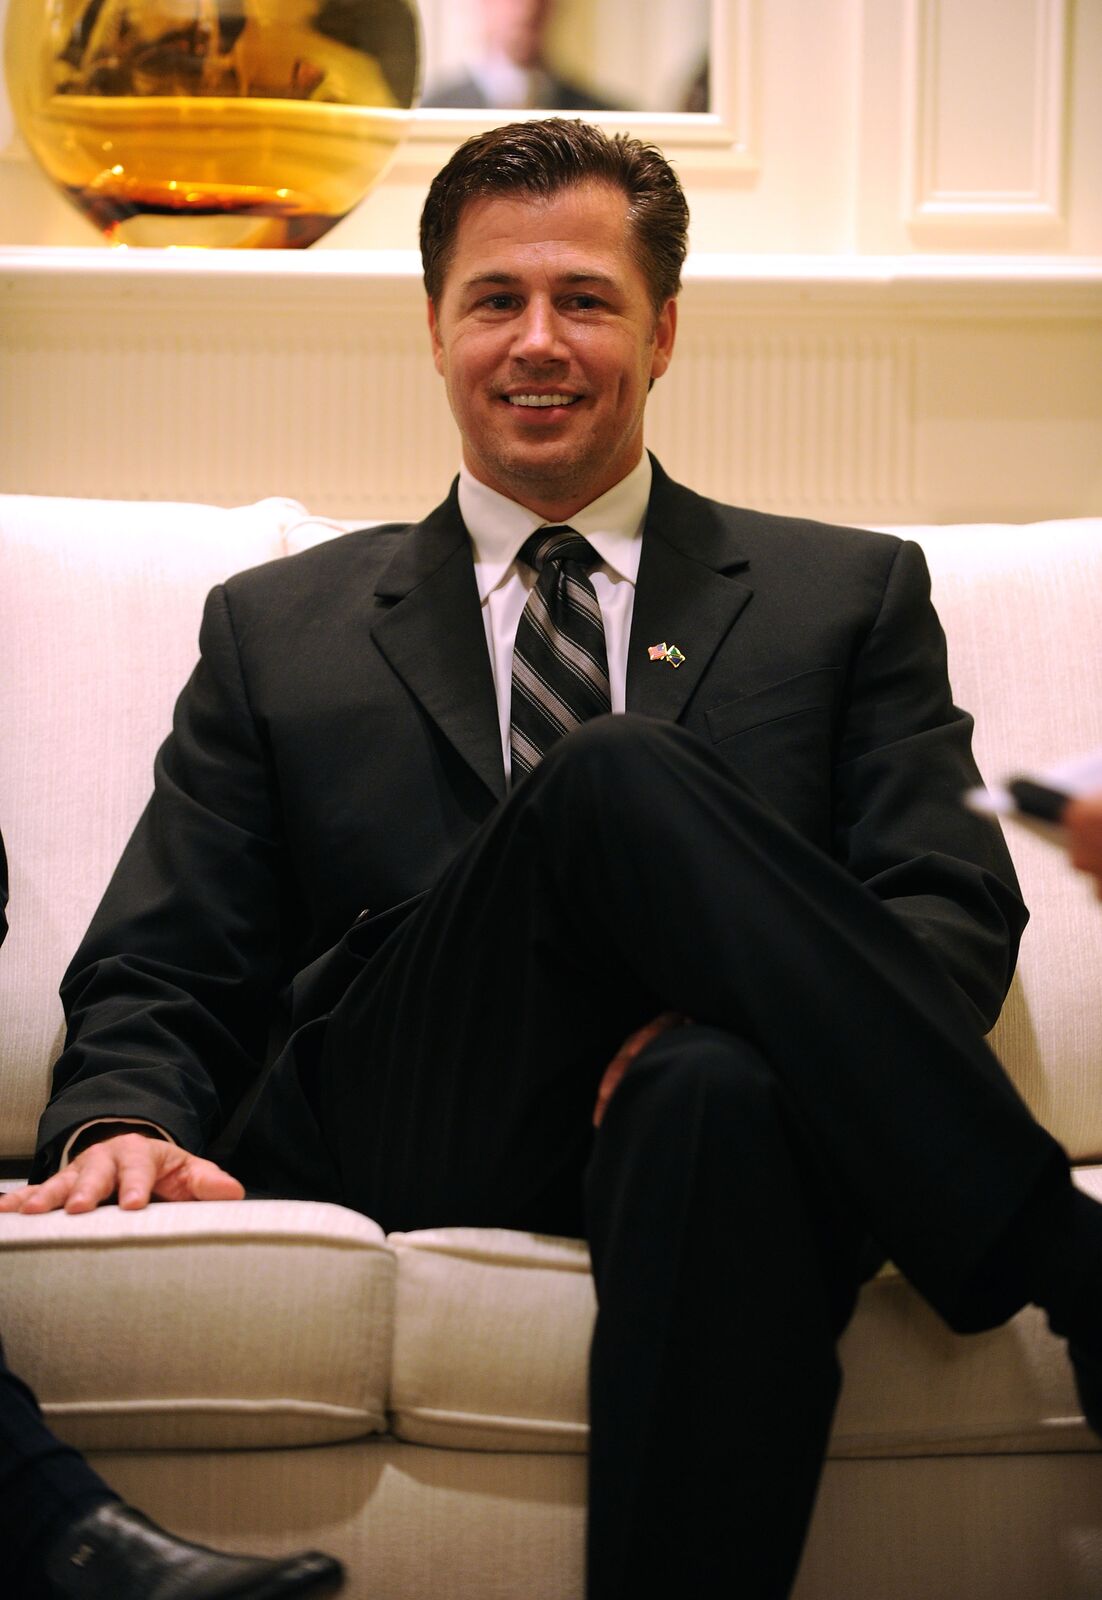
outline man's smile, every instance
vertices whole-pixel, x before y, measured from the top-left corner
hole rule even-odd
[[[560,393],[544,394],[536,393],[506,394],[503,398],[512,406],[535,408],[563,407],[572,405],[582,397]]]

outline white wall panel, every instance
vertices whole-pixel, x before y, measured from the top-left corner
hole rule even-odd
[[[0,255],[0,490],[109,497],[197,499],[232,505],[275,492],[296,497],[315,510],[345,517],[416,517],[440,497],[458,463],[459,443],[430,357],[415,259],[407,254],[382,271],[374,257],[231,253],[218,259],[130,253],[30,251]],[[683,295],[675,360],[649,402],[648,441],[675,475],[724,500],[846,521],[994,520],[1097,513],[1102,502],[1102,269],[953,259],[934,272],[898,261],[845,270],[827,258],[802,263],[705,258],[696,261]]]
[[[787,320],[775,310],[748,325],[737,316],[690,326],[664,384],[653,399],[651,439],[697,488],[721,498],[813,516],[855,514],[880,522],[900,518],[914,503],[913,454],[913,337],[899,328],[867,329],[858,321]]]
[[[913,228],[934,227],[942,232],[1007,223],[1052,229],[1063,221],[1068,69],[1066,42],[1067,0],[909,0],[906,45],[906,176],[909,183],[908,220]]]

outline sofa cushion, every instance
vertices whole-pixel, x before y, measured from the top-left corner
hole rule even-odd
[[[394,1435],[410,1442],[486,1450],[582,1452],[588,1435],[586,1400],[588,1349],[596,1303],[585,1244],[504,1230],[449,1228],[390,1235],[398,1269],[390,1402]]]
[[[1102,535],[1102,517],[1020,525],[978,525],[895,529],[923,546],[931,571],[933,595],[948,639],[950,673],[956,700],[976,717],[975,750],[982,773],[993,783],[1102,748]],[[1089,882],[1070,871],[1061,851],[1009,821],[1006,833],[1032,920],[1024,935],[1016,979],[991,1043],[1032,1110],[1080,1163],[1102,1159],[1102,1095],[1098,1091],[1098,1069],[1102,1059],[1102,1008],[1092,1002],[1102,971],[1102,915]]]
[[[107,1207],[86,1215],[0,1216],[4,1268],[0,1278],[0,1317],[6,1360],[38,1394],[48,1420],[64,1438],[84,1449],[242,1448],[326,1443],[384,1430],[393,1315],[394,1259],[377,1225],[356,1213],[324,1203],[249,1201],[157,1204],[138,1214]]]
[[[7,844],[11,875],[10,935],[0,962],[0,1158],[29,1155],[62,1028],[57,986],[150,790],[152,759],[170,724],[173,702],[194,664],[203,599],[213,585],[235,571],[284,554],[282,532],[306,516],[299,503],[277,497],[232,510],[203,505],[0,495],[0,715],[3,779],[0,825]]]
[[[856,1314],[841,1342],[840,1354],[845,1380],[830,1447],[831,1458],[847,1459],[1003,1453],[1097,1450],[1099,1443],[1082,1418],[1064,1342],[1050,1333],[1041,1310],[1030,1305],[1003,1327],[968,1337],[954,1335],[895,1271],[889,1268],[864,1287]],[[1102,1201],[1102,1167],[1078,1168],[1074,1178],[1082,1190]]]
[[[453,1228],[390,1235],[398,1267],[390,1397],[392,1432],[408,1442],[481,1450],[583,1452],[587,1442],[587,1366],[595,1303],[585,1244],[506,1231]],[[1032,1307],[1004,1327],[969,1339],[954,1336],[898,1275],[889,1270],[866,1285],[840,1352],[846,1379],[829,1452],[833,1458],[1095,1449],[1098,1443],[1083,1423],[1062,1341],[1051,1336],[1041,1313]],[[1076,1174],[1083,1187],[1102,1199],[1102,1167]]]

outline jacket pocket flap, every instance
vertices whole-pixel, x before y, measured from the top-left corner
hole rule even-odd
[[[840,669],[824,668],[805,672],[755,691],[708,710],[705,714],[712,739],[717,742],[761,725],[813,710],[833,708]]]

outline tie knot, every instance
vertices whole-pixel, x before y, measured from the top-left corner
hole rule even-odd
[[[598,563],[600,558],[588,541],[569,526],[542,526],[531,535],[518,553],[517,560],[533,568],[537,573],[541,572],[547,562],[562,563],[568,561],[582,566],[587,572]]]

